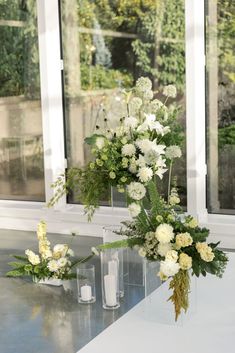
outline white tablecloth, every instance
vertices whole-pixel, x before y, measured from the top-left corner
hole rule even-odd
[[[188,316],[181,319],[176,325],[168,320],[167,304],[172,312],[171,303],[159,305],[169,296],[168,287],[166,283],[155,291],[150,297],[146,298],[137,305],[120,319],[110,326],[79,351],[79,353],[182,353],[235,353],[235,253],[229,253],[229,263],[222,279],[209,275],[205,278],[202,277],[196,280],[196,288],[192,285],[194,293],[191,299],[191,308]]]

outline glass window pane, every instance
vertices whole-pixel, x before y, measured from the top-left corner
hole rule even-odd
[[[0,121],[1,125],[0,132],[0,199],[27,200],[44,201],[45,197],[44,192],[44,173],[43,158],[42,125],[40,95],[39,66],[37,28],[36,2],[30,0],[26,1],[12,0],[10,1],[0,0],[0,89]]]
[[[183,107],[179,119],[185,127],[185,54],[184,31],[184,0],[151,0],[117,1],[63,0],[61,9],[62,25],[62,37],[64,64],[64,82],[67,155],[69,167],[85,165],[90,157],[89,151],[84,146],[84,138],[93,133],[98,119],[104,114],[104,108],[108,115],[109,119],[123,115],[125,108],[121,101],[121,89],[132,87],[140,76],[149,76],[154,84],[155,98],[161,97],[159,93],[164,85],[175,84],[178,90],[177,103]],[[175,174],[179,175],[178,184],[183,203],[186,206],[186,172],[185,149],[184,145],[184,158],[175,165]],[[109,204],[109,190],[104,199],[104,204]],[[162,184],[161,188],[163,193],[167,186]],[[70,196],[69,202],[75,202],[74,198]]]
[[[207,13],[207,113],[207,159],[208,167],[207,196],[208,210],[212,213],[220,213],[235,214],[235,92],[235,8],[235,4],[233,0],[209,0],[206,7]]]

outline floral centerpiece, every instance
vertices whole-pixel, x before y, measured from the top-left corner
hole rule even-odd
[[[103,192],[110,186],[116,186],[120,192],[126,191],[129,211],[133,221],[125,222],[120,234],[127,236],[127,239],[99,246],[93,252],[107,248],[124,247],[138,247],[140,255],[151,261],[160,261],[160,270],[158,274],[162,281],[170,280],[169,286],[172,291],[170,298],[174,305],[176,321],[183,308],[186,312],[188,305],[188,296],[190,289],[190,273],[197,276],[209,273],[221,277],[228,260],[225,254],[218,248],[218,244],[207,243],[209,229],[199,227],[196,220],[190,215],[184,216],[180,206],[180,200],[176,185],[172,181],[172,168],[174,160],[181,157],[180,144],[182,140],[181,130],[176,120],[178,108],[174,106],[166,106],[167,99],[176,97],[176,89],[172,84],[163,89],[164,102],[153,98],[152,84],[150,79],[141,77],[132,91],[124,93],[126,98],[127,108],[126,116],[120,118],[119,123],[115,126],[105,118],[103,124],[97,125],[95,133],[84,141],[91,146],[93,160],[83,168],[73,168],[69,170],[65,181],[65,175],[60,176],[53,186],[56,190],[55,195],[49,205],[53,205],[64,193],[74,190],[78,191],[81,200],[84,205],[89,221],[98,205]],[[168,168],[168,191],[165,199],[159,195],[157,188],[158,180],[162,179]]]
[[[47,237],[46,230],[46,224],[43,220],[39,222],[37,230],[37,234],[39,249],[39,253],[37,254],[29,249],[25,250],[25,256],[13,255],[14,258],[19,261],[10,262],[9,265],[14,268],[6,274],[9,277],[31,276],[34,281],[37,282],[44,280],[52,279],[65,280],[76,278],[76,274],[72,271],[74,266],[81,262],[83,262],[87,259],[79,260],[75,259],[73,250],[66,244],[56,244],[52,249],[50,242]]]
[[[86,144],[91,145],[92,161],[82,168],[72,168],[68,170],[67,175],[61,175],[52,186],[56,189],[55,195],[48,205],[53,206],[64,193],[72,191],[78,194],[78,199],[84,204],[86,212],[90,220],[102,197],[109,187],[117,187],[119,192],[124,192],[127,185],[133,182],[132,186],[132,192],[139,193],[143,192],[143,185],[154,178],[162,179],[164,174],[167,171],[168,165],[171,169],[172,159],[181,156],[181,151],[179,145],[183,138],[180,126],[176,120],[179,109],[173,105],[167,108],[166,103],[168,99],[176,96],[176,90],[174,86],[170,85],[166,87],[163,92],[165,96],[164,102],[153,98],[152,83],[148,78],[141,77],[137,82],[133,90],[124,93],[126,104],[126,116],[118,118],[116,125],[105,116],[103,120],[97,123],[95,133],[91,136],[85,139]]]

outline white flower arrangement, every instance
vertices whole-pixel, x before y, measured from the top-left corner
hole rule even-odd
[[[73,267],[78,263],[82,261],[83,262],[87,259],[77,260],[73,259],[74,255],[73,249],[72,251],[67,244],[57,244],[52,248],[50,247],[50,243],[47,238],[46,229],[46,224],[43,220],[38,224],[37,233],[39,251],[39,255],[29,249],[25,250],[25,256],[21,256],[15,255],[13,256],[20,262],[11,262],[8,264],[14,268],[6,274],[10,277],[30,276],[35,279],[35,277],[38,281],[48,279],[58,279],[63,280],[75,278],[77,274],[72,272]]]

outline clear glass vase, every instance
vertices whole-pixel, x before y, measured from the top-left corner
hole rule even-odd
[[[95,280],[95,269],[94,265],[88,264],[80,264],[77,268],[77,280],[78,298],[78,302],[81,304],[88,304],[93,303],[96,301]]]
[[[103,308],[111,310],[116,309],[120,307],[120,301],[119,278],[119,262],[118,251],[115,249],[107,249],[101,252],[101,276],[102,292],[102,296]]]
[[[127,261],[127,249],[119,248],[118,249],[114,249],[113,253],[118,260],[118,267],[119,287],[120,297],[124,297],[124,281],[127,275],[127,265],[126,267]],[[103,228],[103,243],[105,244],[124,239],[124,237],[116,233],[120,231],[121,227],[119,226],[108,226]]]

